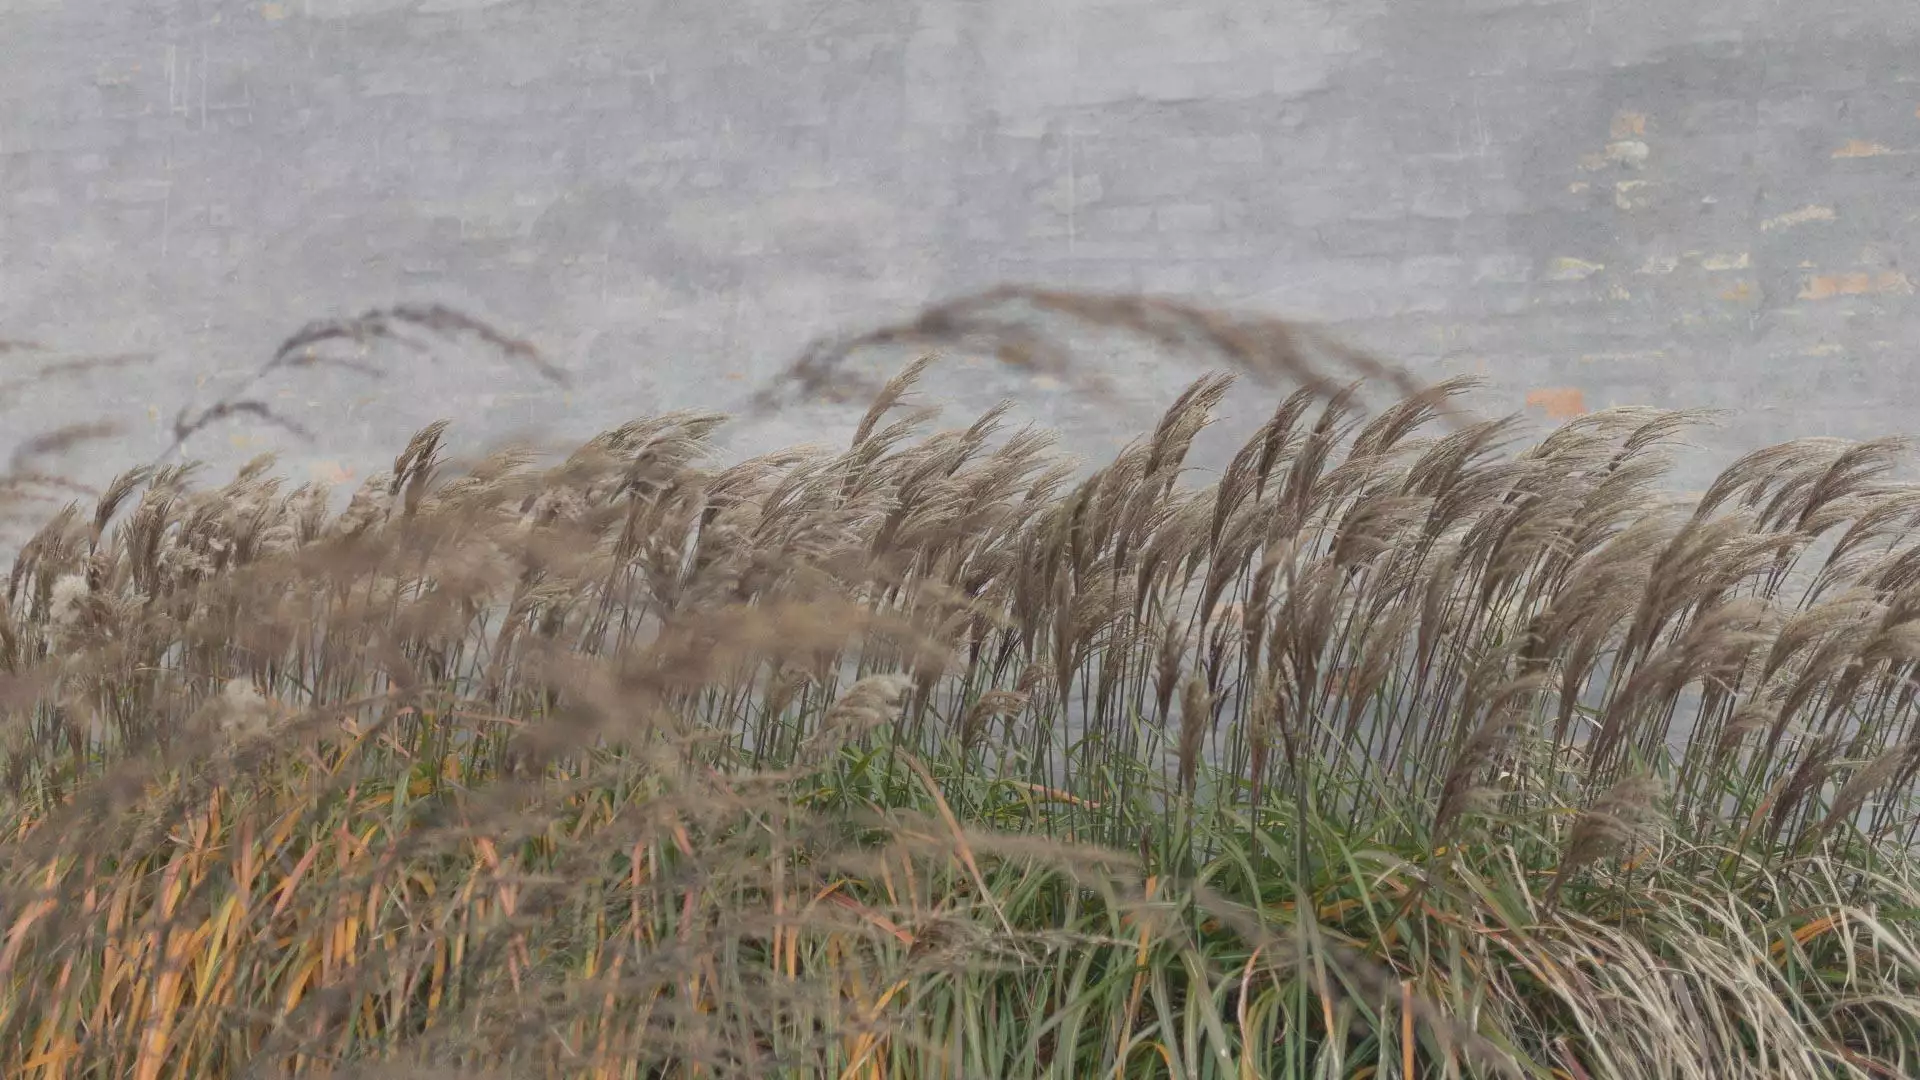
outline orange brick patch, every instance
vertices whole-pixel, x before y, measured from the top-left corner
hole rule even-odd
[[[1547,417],[1553,420],[1567,420],[1587,413],[1582,389],[1570,387],[1534,389],[1528,392],[1525,401],[1527,408],[1543,408]]]
[[[1886,294],[1909,294],[1913,292],[1913,285],[1903,272],[1891,270],[1875,274],[1860,272],[1815,276],[1810,278],[1798,298],[1818,300],[1847,295]]]

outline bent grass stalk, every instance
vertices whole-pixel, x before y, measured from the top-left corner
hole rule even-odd
[[[1471,384],[1454,380],[1367,417],[1349,391],[1286,398],[1211,486],[1191,486],[1185,458],[1214,411],[1239,403],[1225,377],[1196,381],[1144,439],[1083,479],[997,409],[964,428],[927,432],[913,366],[882,388],[849,447],[707,464],[717,416],[669,413],[613,429],[551,467],[512,450],[455,471],[433,425],[336,515],[311,485],[285,490],[265,460],[209,490],[186,465],[129,470],[94,503],[54,514],[16,557],[0,616],[8,788],[0,908],[0,1074],[12,1077],[316,1075],[837,1076],[1890,1077],[1920,1069],[1920,878],[1913,855],[1920,490],[1898,479],[1902,444],[1802,441],[1737,462],[1694,506],[1674,506],[1658,487],[1688,415],[1627,408],[1583,417],[1528,443],[1513,419],[1434,425]],[[1252,348],[1258,329],[1173,307],[996,292],[894,336],[1012,339],[1022,363],[1058,360],[1016,333],[1007,306],[1123,324],[1154,339]],[[840,347],[815,353],[799,382],[837,368]],[[368,334],[433,315],[389,312]]]

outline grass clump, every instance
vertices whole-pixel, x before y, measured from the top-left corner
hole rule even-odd
[[[1892,1077],[1920,1072],[1920,879],[1914,858],[1920,490],[1895,478],[1904,445],[1804,440],[1749,455],[1690,505],[1661,496],[1667,453],[1693,416],[1627,408],[1583,417],[1530,442],[1515,420],[1434,421],[1469,384],[1451,382],[1368,416],[1350,391],[1287,396],[1212,484],[1193,484],[1186,454],[1233,385],[1223,376],[1196,381],[1146,437],[1085,478],[997,408],[965,428],[933,431],[909,399],[918,364],[882,389],[849,447],[709,464],[717,416],[675,412],[605,432],[556,465],[510,449],[456,471],[431,426],[337,514],[311,485],[285,490],[265,459],[209,490],[190,465],[129,471],[94,505],[57,513],[15,560],[0,618],[8,789],[0,902],[0,1074],[12,1077],[319,1075],[690,1076]]]

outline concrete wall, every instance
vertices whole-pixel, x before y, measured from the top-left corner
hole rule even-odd
[[[0,0],[0,336],[70,353],[150,351],[154,360],[60,377],[0,403],[8,433],[105,415],[132,425],[126,444],[72,464],[93,477],[157,447],[176,408],[221,394],[304,320],[407,300],[449,300],[533,338],[577,378],[564,395],[493,358],[378,354],[383,378],[320,371],[272,383],[275,404],[321,433],[309,444],[238,426],[196,441],[191,453],[226,463],[273,442],[301,468],[339,477],[390,457],[410,429],[444,415],[483,440],[528,426],[565,438],[664,407],[729,407],[818,333],[900,316],[924,301],[1005,281],[1168,292],[1313,319],[1430,375],[1477,369],[1493,381],[1480,406],[1556,417],[1619,403],[1731,409],[1718,452],[1799,434],[1859,436],[1914,429],[1920,222],[1920,4],[1901,0],[331,0]],[[1092,450],[1144,426],[1191,370],[1115,356],[1138,408],[1091,407],[992,369],[959,372],[934,388],[973,409],[1012,393]],[[792,414],[754,439],[835,434],[828,414]],[[19,348],[0,358],[14,378],[48,359]]]

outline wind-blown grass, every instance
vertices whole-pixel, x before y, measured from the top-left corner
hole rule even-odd
[[[882,389],[850,446],[712,465],[703,450],[720,417],[671,413],[609,431],[557,466],[508,450],[456,472],[430,427],[337,515],[313,486],[284,490],[265,459],[209,490],[188,465],[130,471],[98,503],[57,514],[16,559],[0,623],[9,788],[0,926],[0,1074],[10,1076],[477,1075],[1892,1077],[1920,1072],[1920,882],[1912,852],[1920,752],[1912,678],[1920,650],[1920,489],[1896,479],[1904,444],[1805,440],[1751,454],[1689,506],[1664,497],[1660,479],[1689,415],[1626,408],[1580,418],[1531,442],[1515,419],[1434,424],[1461,381],[1365,416],[1350,392],[1287,396],[1213,484],[1194,485],[1184,459],[1232,381],[1196,381],[1146,437],[1085,479],[997,408],[966,428],[932,431],[909,399],[918,364]]]

